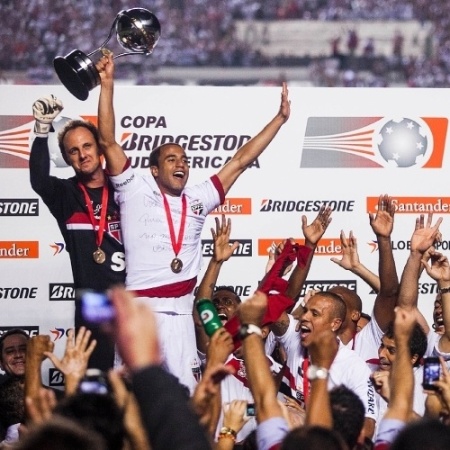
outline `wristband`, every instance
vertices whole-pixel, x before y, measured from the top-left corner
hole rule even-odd
[[[38,121],[35,122],[34,131],[35,135],[39,137],[48,137],[48,135],[52,128],[52,124],[50,123],[46,124]]]
[[[446,287],[444,288],[439,288],[439,293],[442,294],[449,293],[450,291],[450,287]]]
[[[238,334],[240,339],[243,340],[251,334],[256,334],[261,337],[262,337],[262,333],[261,329],[257,326],[253,324],[241,324]]]

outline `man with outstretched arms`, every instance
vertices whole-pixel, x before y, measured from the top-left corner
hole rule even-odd
[[[105,55],[98,64],[101,80],[101,90],[99,102],[99,130],[101,143],[121,211],[127,262],[127,289],[132,290],[156,311],[166,367],[192,390],[196,383],[193,373],[198,371],[198,359],[196,349],[194,327],[192,318],[193,292],[202,261],[201,246],[201,232],[207,215],[224,201],[225,196],[238,177],[256,160],[270,143],[289,116],[290,110],[287,87],[283,85],[279,111],[260,133],[240,148],[229,162],[215,175],[203,182],[194,186],[186,187],[189,175],[188,161],[184,150],[179,144],[167,143],[153,150],[150,157],[150,174],[141,175],[133,171],[122,148],[115,140],[115,122],[113,106],[113,77],[114,67],[112,55]]]

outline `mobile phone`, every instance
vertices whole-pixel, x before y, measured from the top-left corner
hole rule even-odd
[[[423,376],[423,381],[422,385],[425,390],[435,390],[437,389],[433,382],[438,381],[440,377],[441,367],[440,363],[439,358],[435,357],[428,357],[424,359]]]
[[[104,372],[98,369],[91,368],[86,371],[84,376],[81,380],[78,386],[78,392],[83,393],[89,393],[100,394],[104,395],[111,392],[111,387],[107,377]]]
[[[81,311],[83,319],[87,322],[94,324],[98,324],[111,321],[114,317],[114,310],[110,300],[106,294],[107,293],[91,290],[81,290],[78,294],[81,304]]]
[[[256,413],[255,408],[255,404],[253,403],[248,403],[247,406],[246,411],[246,415],[249,416],[255,416]]]

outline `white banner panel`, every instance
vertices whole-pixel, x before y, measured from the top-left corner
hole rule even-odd
[[[364,89],[290,88],[291,117],[255,165],[247,170],[232,188],[222,209],[234,220],[232,238],[242,244],[233,258],[225,264],[219,283],[235,286],[244,298],[252,293],[263,275],[270,243],[290,237],[302,240],[301,216],[306,215],[309,223],[313,220],[321,204],[327,201],[334,209],[333,218],[313,262],[308,284],[325,289],[333,284],[342,283],[356,289],[363,299],[365,312],[370,313],[375,296],[363,282],[329,260],[340,255],[339,234],[342,229],[347,235],[351,229],[357,237],[361,262],[377,273],[378,253],[368,218],[368,211],[374,212],[378,195],[386,193],[396,198],[399,206],[392,238],[399,277],[409,252],[409,241],[418,215],[429,210],[435,212],[435,219],[444,216],[442,252],[450,251],[450,234],[447,230],[450,204],[447,177],[449,155],[447,138],[449,91],[438,89]],[[43,203],[29,185],[28,162],[33,124],[31,106],[35,99],[51,93],[60,98],[65,106],[55,130],[66,120],[79,117],[95,121],[99,88],[92,91],[87,102],[78,101],[61,86],[0,86],[0,228],[0,305],[1,309],[0,332],[11,326],[30,327],[30,332],[50,334],[57,345],[56,351],[62,355],[67,330],[73,325],[73,297],[70,265],[65,246],[55,221]],[[258,132],[278,111],[281,87],[138,87],[116,86],[116,137],[124,147],[134,166],[146,173],[151,149],[165,141],[176,140],[185,147],[191,166],[190,183],[201,181],[218,171],[243,143]],[[436,286],[425,273],[420,284],[420,306],[430,321]],[[52,175],[68,178],[74,172],[62,161],[54,134],[51,139]],[[203,251],[206,264],[211,251],[210,230],[215,221],[212,215],[207,221],[203,234]]]

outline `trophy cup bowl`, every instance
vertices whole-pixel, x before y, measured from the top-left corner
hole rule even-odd
[[[91,56],[100,53],[115,31],[117,40],[122,48],[129,51],[120,54],[114,57],[114,59],[125,55],[136,54],[143,54],[147,55],[151,54],[159,39],[161,32],[160,24],[156,16],[148,10],[143,8],[132,8],[118,13],[111,27],[108,37],[100,47],[92,52],[87,54],[77,49],[73,50],[65,56],[57,56],[53,62],[55,71],[63,85],[77,98],[84,101],[88,98],[89,92],[91,90],[101,83],[100,76],[95,66],[95,63]]]

